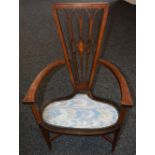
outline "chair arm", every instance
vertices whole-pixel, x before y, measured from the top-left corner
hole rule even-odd
[[[118,80],[121,92],[121,105],[130,106],[134,105],[133,104],[132,98],[130,92],[126,81],[124,77],[117,67],[113,64],[106,60],[103,60],[99,59],[98,63],[105,66],[106,67],[112,72],[117,79]]]
[[[49,64],[40,72],[32,83],[28,90],[26,95],[23,100],[23,103],[26,104],[31,104],[35,103],[35,99],[36,93],[38,89],[38,88],[42,81],[48,74],[49,73],[56,68],[60,66],[65,64],[65,60],[58,60],[54,62]]]

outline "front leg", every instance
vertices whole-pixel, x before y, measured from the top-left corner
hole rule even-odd
[[[41,126],[39,124],[39,127],[45,140],[47,144],[49,149],[51,150],[51,146],[50,137],[50,132]]]

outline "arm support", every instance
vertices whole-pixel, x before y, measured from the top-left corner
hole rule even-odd
[[[131,106],[133,105],[132,97],[131,96],[127,83],[124,77],[119,70],[115,65],[106,60],[101,60],[101,59],[97,62],[99,62],[99,64],[103,65],[109,69],[114,75],[117,79],[118,80],[121,91],[121,103],[122,105]]]
[[[40,72],[32,83],[29,89],[28,90],[26,95],[23,100],[23,103],[28,104],[33,104],[35,101],[35,96],[38,88],[43,79],[47,76],[47,74],[56,68],[60,66],[65,64],[65,61],[63,60],[58,60],[48,65]]]

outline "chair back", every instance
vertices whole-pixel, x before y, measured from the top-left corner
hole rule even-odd
[[[95,74],[100,53],[101,45],[105,29],[108,13],[109,7],[108,3],[57,3],[52,6],[52,14],[54,18],[64,54],[64,56],[69,73],[71,81],[73,85],[76,90],[87,90],[91,89]]]

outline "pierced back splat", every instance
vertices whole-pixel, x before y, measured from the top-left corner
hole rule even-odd
[[[75,3],[57,3],[52,6],[52,12],[57,28],[63,50],[66,63],[69,73],[71,81],[73,85],[76,90],[87,90],[91,89],[91,88],[96,70],[97,62],[100,54],[101,42],[103,38],[105,28],[108,14],[109,6],[107,3],[79,3],[73,4]],[[97,19],[98,23],[99,24],[95,23],[95,18],[100,17],[100,19]],[[97,37],[94,36],[94,32],[97,30],[99,30],[96,35]]]

